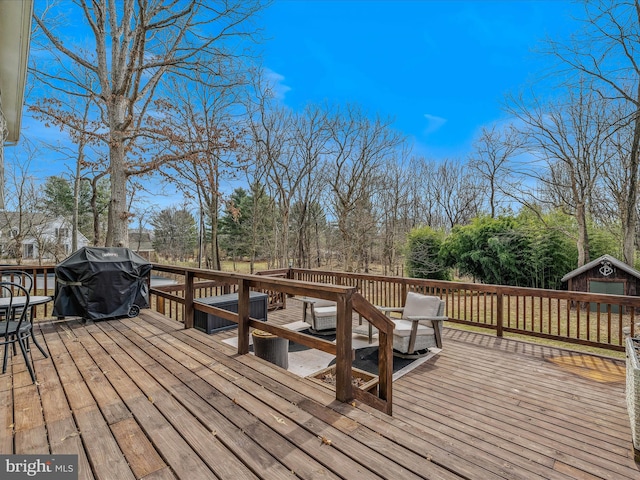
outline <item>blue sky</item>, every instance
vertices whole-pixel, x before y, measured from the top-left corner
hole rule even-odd
[[[264,64],[279,81],[285,103],[295,109],[302,107],[306,102],[359,103],[370,113],[395,118],[394,127],[414,140],[415,152],[434,159],[468,157],[474,138],[481,127],[506,118],[501,108],[506,93],[518,91],[541,76],[552,60],[535,52],[547,36],[557,39],[565,38],[579,26],[570,16],[580,14],[582,7],[568,0],[470,1],[327,1],[276,0],[263,15],[264,33],[268,40],[264,47]]]
[[[533,52],[547,36],[560,41],[580,26],[570,16],[580,15],[582,7],[571,0],[435,1],[426,0],[404,1],[331,1],[275,0],[255,23],[263,28],[264,42],[261,46],[264,65],[277,81],[282,102],[295,109],[302,109],[306,103],[327,101],[332,104],[358,103],[370,114],[394,118],[393,126],[413,141],[415,153],[430,159],[466,159],[472,151],[472,143],[482,126],[507,119],[501,108],[506,92],[516,92],[542,76],[551,63],[551,58]],[[46,176],[69,172],[65,162],[45,153],[37,156],[30,170],[43,181]],[[23,133],[34,141],[66,138],[56,127],[47,128],[31,119],[25,111]],[[167,189],[167,198],[149,198],[148,203],[179,203],[182,197],[173,189]],[[11,161],[11,152],[7,151],[7,161]]]

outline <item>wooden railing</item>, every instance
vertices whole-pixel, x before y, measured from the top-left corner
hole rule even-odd
[[[259,275],[244,275],[207,270],[153,264],[153,272],[167,281],[162,285],[151,286],[151,308],[171,318],[184,323],[186,329],[194,327],[194,311],[210,313],[238,324],[238,353],[245,354],[249,352],[249,327],[258,328],[302,345],[336,355],[336,399],[345,402],[356,398],[388,414],[392,414],[392,380],[393,370],[392,341],[393,323],[376,309],[351,285],[331,285],[327,282],[319,283],[307,281],[292,280],[293,271],[289,269],[263,272]],[[287,296],[299,295],[320,298],[336,302],[337,308],[336,344],[249,317],[249,290],[267,293],[271,310],[285,308]],[[351,365],[353,354],[351,343],[353,310],[379,330],[379,384],[374,394],[353,387]],[[55,297],[55,266],[8,265],[0,267],[0,270],[22,270],[31,274],[35,281],[33,294]],[[221,295],[238,292],[239,308],[238,314],[193,301],[198,298]],[[53,309],[52,303],[36,306],[34,319],[51,317]]]
[[[249,353],[249,327],[254,327],[305,346],[323,351],[336,356],[336,399],[345,403],[355,398],[388,414],[392,414],[392,382],[393,368],[392,343],[393,323],[376,309],[351,286],[333,285],[326,283],[303,282],[286,278],[290,272],[269,272],[263,275],[246,275],[209,270],[153,264],[153,272],[173,279],[177,284],[151,288],[151,306],[161,313],[184,323],[185,328],[192,328],[194,324],[194,312],[199,311],[212,314],[238,324],[238,354]],[[281,308],[286,304],[286,296],[309,296],[336,302],[337,310],[336,344],[321,339],[249,317],[249,290],[267,292],[272,305]],[[352,381],[352,319],[354,310],[379,330],[379,385],[374,394],[353,388]],[[222,294],[232,292],[238,293],[238,313],[193,301],[201,297]]]
[[[501,336],[506,332],[539,337],[608,349],[624,351],[625,330],[632,336],[640,332],[640,320],[636,314],[636,309],[640,309],[640,297],[539,289],[430,280],[338,272],[292,269],[288,277],[305,282],[323,282],[354,287],[373,305],[402,307],[408,290],[438,296],[446,301],[446,314],[452,323],[467,324],[496,330],[497,335]]]
[[[306,346],[336,355],[337,372],[336,398],[344,402],[356,398],[391,414],[392,394],[392,340],[393,324],[372,305],[402,307],[408,290],[435,295],[445,300],[448,322],[477,326],[495,330],[499,337],[506,332],[544,338],[620,351],[624,350],[625,332],[633,336],[640,333],[640,321],[635,312],[640,308],[640,297],[599,294],[417,279],[399,277],[312,270],[289,269],[261,272],[256,276],[153,264],[154,273],[176,283],[151,288],[151,307],[168,317],[183,322],[188,329],[193,326],[194,311],[199,310],[238,323],[238,353],[248,353],[249,327],[255,327]],[[285,308],[287,296],[304,295],[335,301],[338,306],[337,342],[334,344],[278,326],[249,318],[248,290],[268,293],[270,308]],[[356,311],[380,331],[379,387],[376,396],[353,388],[351,382],[351,312]],[[0,266],[0,271],[19,268],[32,274],[36,280],[34,294],[53,296],[55,291],[54,266]],[[194,299],[231,293],[239,293],[239,310],[237,314],[211,306],[193,303]],[[51,316],[52,307],[50,303],[36,307],[36,318]]]

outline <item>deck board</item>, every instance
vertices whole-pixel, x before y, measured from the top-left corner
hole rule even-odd
[[[229,347],[207,339],[199,341],[192,337],[193,344],[198,345],[210,355],[218,358],[229,365],[230,374],[238,382],[246,382],[246,379],[253,379],[254,382],[284,398],[301,408],[305,408],[317,419],[335,428],[328,431],[315,431],[316,436],[329,439],[334,447],[341,445],[340,441],[345,441],[345,435],[353,436],[355,430],[362,428],[358,424],[341,416],[332,410],[319,407],[318,402],[327,407],[335,403],[334,393],[327,389],[303,380],[281,369],[274,373],[272,368],[267,364],[256,366],[253,361],[247,365],[241,365],[227,361],[225,354],[209,350],[208,348],[229,350]],[[384,458],[380,459],[383,464],[382,469],[388,473],[394,468],[392,478],[411,478],[411,473],[406,468],[410,461],[419,464],[419,474],[426,474],[430,478],[456,478],[450,476],[449,472],[426,461],[424,456],[416,457],[404,448],[398,456],[394,450],[394,444],[376,433],[374,428],[368,437],[377,436],[379,441],[384,443],[384,448],[374,450],[384,452]],[[352,438],[345,453],[353,455],[354,442]],[[181,334],[185,336],[193,336],[193,332],[188,331]],[[355,445],[363,446],[363,442],[355,441]],[[250,360],[243,356],[240,361]],[[400,465],[396,465],[396,461],[404,462]],[[276,375],[274,380],[268,375]],[[310,402],[311,397],[315,402]]]
[[[624,394],[624,363],[530,343],[445,328],[444,349],[439,355],[394,382],[393,418],[365,405],[338,403],[331,389],[296,376],[250,355],[240,356],[221,340],[236,335],[233,329],[209,336],[195,329],[184,330],[179,323],[145,309],[140,318],[84,323],[74,319],[40,321],[37,329],[40,342],[51,354],[45,359],[36,348],[31,352],[38,383],[33,385],[20,355],[10,358],[7,374],[0,375],[0,453],[78,453],[80,479],[271,479],[292,478],[325,479],[351,478],[454,479],[640,479],[640,470],[634,460]],[[269,313],[269,321],[284,323],[301,319],[299,305],[293,301],[287,310]]]
[[[308,455],[312,452],[316,455],[318,461],[327,464],[338,462],[344,462],[343,469],[350,469],[361,478],[378,478],[370,475],[360,465],[354,462],[349,463],[347,458],[342,459],[328,453],[328,449],[316,448],[318,441],[316,437],[288,422],[268,408],[275,406],[271,403],[265,404],[264,395],[259,399],[236,386],[233,381],[220,374],[220,369],[214,372],[203,368],[205,364],[211,363],[211,358],[201,354],[196,350],[182,344],[178,345],[174,338],[151,337],[150,341],[155,340],[159,347],[164,347],[165,351],[151,345],[143,345],[143,339],[139,339],[141,348],[154,356],[168,360],[173,359],[199,377],[231,400],[231,403],[248,411],[264,412],[257,421],[252,422],[253,428],[251,437],[255,438],[256,434],[265,427],[255,425],[264,424],[272,430],[261,440],[277,447],[280,452],[301,450],[305,452],[305,446],[309,446]],[[292,471],[297,472],[308,465],[311,457],[300,458],[297,463],[288,463],[287,467]],[[260,390],[260,385],[254,384],[250,388],[255,391]],[[252,426],[246,425],[242,427],[246,431]],[[134,330],[127,330],[129,338]],[[178,349],[179,347],[191,353],[191,355]],[[280,436],[275,436],[272,432],[277,432]],[[275,478],[281,477],[282,471]],[[279,399],[273,398],[274,403]],[[286,461],[291,462],[291,458]]]
[[[230,455],[219,444],[216,438],[195,419],[186,413],[184,407],[173,398],[160,383],[149,374],[147,370],[157,368],[157,363],[143,357],[145,367],[136,361],[141,357],[132,356],[128,357],[122,353],[121,349],[133,354],[138,352],[124,341],[117,343],[115,341],[108,344],[107,353],[111,354],[118,365],[111,365],[112,369],[119,369],[133,380],[139,389],[139,395],[135,396],[129,393],[128,405],[136,419],[140,423],[159,450],[179,476],[185,476],[191,470],[196,479],[198,475],[205,477],[211,475],[213,470],[221,478],[255,478],[242,463],[230,458],[223,463],[218,460]],[[201,459],[194,456],[193,451],[200,452]],[[129,384],[126,389],[130,392],[135,388]],[[88,335],[83,341],[92,342]]]

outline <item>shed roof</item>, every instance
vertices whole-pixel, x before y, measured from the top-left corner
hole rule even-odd
[[[612,256],[606,254],[566,274],[561,280],[563,282],[567,281],[572,278],[577,276],[600,265],[604,262],[609,262],[613,266],[635,277],[640,279],[640,272]]]

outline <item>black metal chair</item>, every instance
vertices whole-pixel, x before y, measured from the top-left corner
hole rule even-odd
[[[0,271],[0,281],[19,285],[25,288],[30,295],[32,295],[35,282],[33,276],[27,272],[22,270],[10,269],[12,270],[4,270]],[[31,338],[44,357],[48,359],[48,355],[36,339],[34,331],[32,327],[31,332]],[[30,322],[32,324],[33,314],[33,306],[27,310],[27,315]],[[27,351],[31,350],[27,341]],[[14,343],[14,356],[16,353]]]
[[[2,317],[2,321],[0,321],[0,333],[3,335],[0,338],[0,345],[4,345],[4,355],[2,373],[6,372],[8,357],[8,353],[10,345],[15,349],[15,344],[18,343],[28,370],[33,382],[35,383],[35,376],[28,352],[28,343],[29,339],[32,335],[32,325],[28,315],[29,307],[29,293],[25,287],[21,285],[8,282],[0,282],[0,292],[3,296],[0,299],[0,313]]]
[[[0,282],[6,282],[23,286],[30,294],[32,293],[34,282],[33,276],[27,272],[22,270],[10,269],[12,270],[0,270]]]

